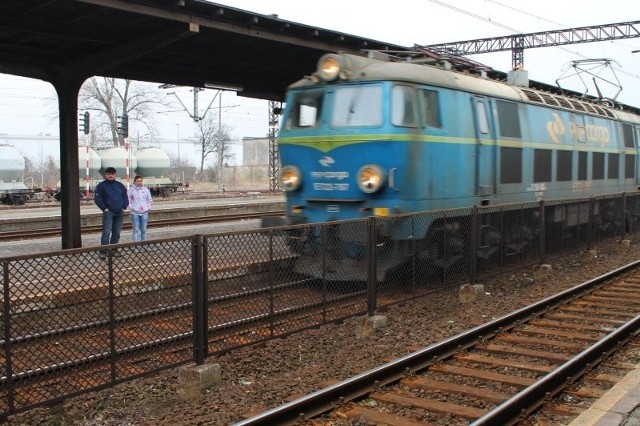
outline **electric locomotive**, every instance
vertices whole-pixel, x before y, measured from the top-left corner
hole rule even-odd
[[[505,82],[489,78],[485,70],[458,70],[450,61],[428,59],[421,63],[411,54],[403,58],[378,52],[369,52],[368,57],[349,54],[326,54],[319,60],[316,72],[289,86],[278,140],[281,164],[280,186],[287,192],[287,224],[310,224],[406,213],[557,199],[585,198],[594,195],[636,191],[638,187],[637,147],[639,142],[640,110],[629,107],[622,109],[596,100],[533,88],[523,72],[513,71]],[[423,241],[424,257],[438,263],[438,255],[430,255],[429,236],[438,226],[433,223],[425,223],[409,232],[400,225],[384,230],[388,248],[381,251],[386,270],[405,261],[410,252],[406,247],[410,241]],[[361,234],[340,232],[339,223],[330,243],[340,254],[333,260],[346,264],[363,253],[366,229]],[[291,248],[299,254],[298,271],[313,273],[314,245],[325,244],[311,231],[291,238]],[[520,226],[507,232],[515,240],[513,246],[524,244],[534,230]],[[449,223],[453,248],[461,226]],[[571,227],[566,214],[558,214],[556,219]],[[342,277],[323,270],[324,278],[338,280]],[[603,206],[596,206],[594,214],[602,214]],[[349,278],[366,278],[356,271]],[[505,235],[493,239],[505,242]]]

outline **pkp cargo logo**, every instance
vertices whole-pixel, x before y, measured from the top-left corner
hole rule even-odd
[[[332,157],[326,156],[319,160],[320,165],[321,165],[324,167],[329,167],[335,163],[335,161]]]
[[[547,130],[550,137],[553,143],[558,144],[562,143],[560,139],[565,133],[565,128],[563,123],[561,119],[557,113],[552,113],[553,119],[547,122]]]

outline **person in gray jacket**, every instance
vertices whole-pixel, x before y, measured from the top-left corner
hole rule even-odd
[[[124,218],[124,210],[129,206],[129,201],[125,185],[116,180],[116,169],[108,166],[105,170],[105,179],[96,186],[94,197],[94,202],[102,211],[102,226],[101,245],[116,244],[119,242]],[[106,259],[107,251],[101,249],[100,254],[101,258]],[[116,251],[113,256],[121,255]]]

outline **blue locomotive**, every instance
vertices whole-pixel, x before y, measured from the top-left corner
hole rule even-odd
[[[485,70],[460,69],[449,61],[420,61],[414,54],[401,57],[371,51],[367,57],[348,54],[326,54],[319,60],[317,71],[289,86],[278,140],[281,163],[280,183],[287,196],[288,224],[309,224],[377,216],[382,217],[414,212],[559,199],[584,198],[592,195],[638,191],[638,145],[640,141],[640,110],[577,96],[569,96],[524,83],[522,72],[514,71],[510,82],[488,78]],[[401,247],[403,242],[428,239],[434,224],[427,223],[409,232],[395,225],[387,237],[395,247],[383,256],[389,267],[401,263],[409,252]],[[340,248],[339,262],[349,262],[351,257],[362,256],[363,235],[335,232],[332,246]],[[300,264],[313,262],[314,246],[322,243],[310,229],[290,246],[300,254]],[[534,232],[520,229],[509,234]],[[605,206],[596,206],[597,215]]]

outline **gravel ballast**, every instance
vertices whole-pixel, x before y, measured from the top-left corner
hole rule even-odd
[[[72,398],[54,406],[35,409],[10,417],[7,424],[16,425],[228,425],[266,409],[271,408],[409,353],[417,346],[426,346],[578,284],[584,281],[640,259],[640,247],[632,241],[629,246],[613,242],[601,244],[587,253],[580,253],[549,261],[552,269],[546,277],[536,280],[531,267],[481,281],[486,293],[473,302],[461,304],[457,289],[393,306],[378,314],[387,316],[388,326],[365,338],[356,333],[363,318],[352,318],[340,324],[330,324],[257,346],[240,349],[220,357],[211,357],[205,362],[219,364],[222,372],[222,385],[200,392],[182,392],[178,384],[178,368],[103,390]]]

